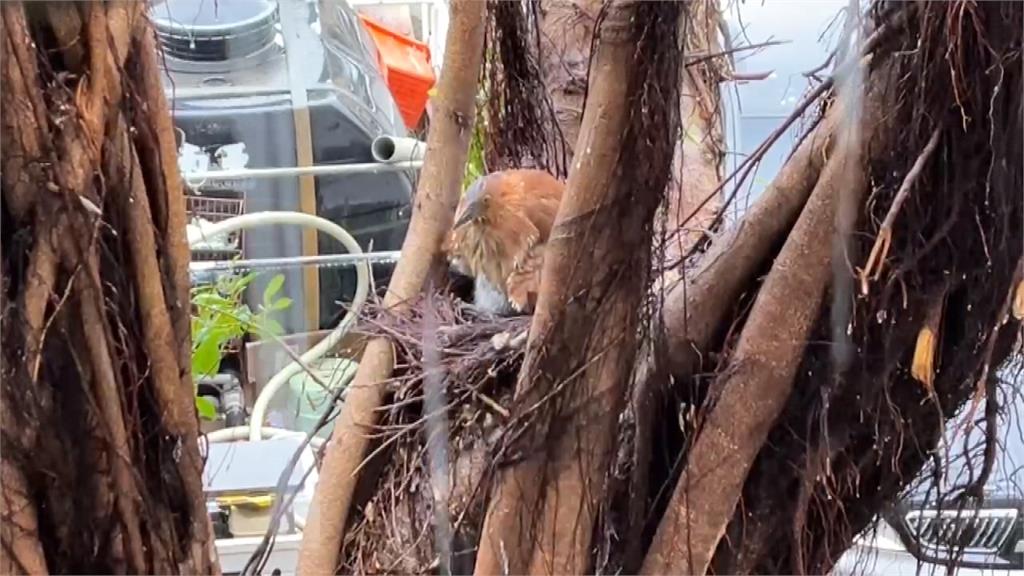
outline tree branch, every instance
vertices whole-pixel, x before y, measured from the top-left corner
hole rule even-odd
[[[759,292],[730,364],[714,385],[718,399],[699,433],[643,566],[642,573],[681,573],[704,574],[738,502],[747,473],[790,393],[795,372],[809,332],[818,315],[831,269],[831,243],[822,240],[832,236],[835,224],[834,213],[841,188],[845,193],[862,194],[866,186],[862,171],[847,168],[859,166],[859,142],[842,135],[838,153],[829,160],[807,204]],[[849,175],[859,175],[858,182],[842,182]],[[788,305],[795,300],[803,303],[798,308]]]
[[[427,143],[426,157],[416,194],[413,214],[402,252],[384,299],[384,307],[400,310],[421,291],[432,272],[438,269],[440,249],[445,235],[452,225],[468,150],[475,107],[476,83],[483,56],[485,3],[474,0],[456,0],[450,4],[451,21],[446,42],[445,66],[439,81],[438,95],[433,105],[435,112]],[[324,480],[318,484],[304,534],[298,569],[301,574],[326,574],[334,572],[357,481],[355,473],[367,452],[369,441],[362,428],[374,425],[385,393],[383,381],[391,375],[394,364],[394,353],[389,339],[377,338],[368,343],[327,447],[320,474]]]

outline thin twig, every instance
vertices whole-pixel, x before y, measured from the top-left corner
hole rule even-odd
[[[810,78],[817,78],[817,74],[825,70],[833,61],[836,55],[836,51],[834,49],[823,63],[816,67],[812,69],[802,73],[803,76]]]
[[[993,470],[997,440],[997,418],[998,412],[997,379],[990,375],[990,371],[998,333],[1004,322],[1008,320],[1013,302],[1017,284],[1024,279],[1024,258],[1020,258],[1007,295],[1000,308],[992,329],[986,339],[981,373],[976,385],[977,389],[969,412],[969,416],[965,421],[965,426],[972,426],[973,416],[983,391],[986,399],[985,419],[986,423],[986,437],[982,468],[977,478],[966,487],[963,493],[967,496],[981,497],[983,490]],[[965,435],[970,435],[968,430]]]
[[[725,213],[725,208],[732,202],[739,191],[741,185],[767,151],[806,110],[832,87],[836,78],[843,75],[847,70],[836,70],[833,75],[827,78],[798,103],[793,112],[728,176],[724,179],[680,222],[679,226],[685,226],[702,211],[707,204],[721,193],[729,182],[736,180],[734,189],[725,200],[715,219],[708,227],[715,230]],[[912,4],[902,8],[888,21],[879,26],[865,41],[862,46],[860,59],[852,61],[861,66],[868,66],[872,60],[871,55],[890,35],[903,26],[910,12],[915,9]],[[684,259],[689,258],[701,246],[698,241]]]
[[[774,74],[774,69],[762,72],[748,72],[744,73],[734,72],[725,72],[724,75],[726,80],[737,81],[760,81],[768,79]]]
[[[685,63],[686,67],[694,66],[712,59],[724,56],[730,56],[736,53],[744,51],[755,50],[778,45],[790,44],[790,41],[776,40],[770,40],[760,43],[742,46],[704,54],[699,53],[690,55],[690,59]]]
[[[505,420],[510,419],[510,412],[499,404],[499,403],[485,394],[474,389],[473,393],[475,397],[482,401],[485,405],[498,414]]]
[[[926,164],[936,149],[940,139],[942,128],[941,124],[934,129],[930,138],[905,177],[882,223],[866,264],[860,272],[861,293],[866,296],[868,292],[868,279],[877,280],[880,274],[891,243],[893,225],[913,186],[921,175]]]

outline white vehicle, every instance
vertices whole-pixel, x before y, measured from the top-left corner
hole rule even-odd
[[[975,425],[965,443],[962,418],[956,419],[958,424],[947,426],[948,456],[942,489],[936,490],[930,467],[924,470],[916,486],[912,487],[898,504],[882,513],[876,524],[857,539],[855,546],[846,552],[832,572],[834,576],[847,575],[925,576],[950,572],[963,576],[1024,576],[1024,484],[1024,435],[1021,425],[1024,414],[1024,396],[1018,394],[1005,400],[998,427],[1000,440],[993,470],[983,489],[984,497],[980,503],[958,499],[963,487],[981,471],[981,429]]]

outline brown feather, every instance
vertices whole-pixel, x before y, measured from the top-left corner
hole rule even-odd
[[[518,309],[525,311],[532,310],[531,300],[535,300],[543,257],[543,248],[550,236],[565,185],[546,172],[525,169],[496,172],[484,177],[479,217],[452,232],[446,244],[449,260],[465,268],[475,277],[483,275],[491,284],[506,291],[505,295]],[[459,207],[460,215],[466,207],[467,197]]]

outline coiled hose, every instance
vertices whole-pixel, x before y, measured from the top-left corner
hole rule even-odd
[[[250,420],[248,437],[250,441],[258,441],[264,437],[263,421],[270,401],[292,377],[304,371],[303,365],[309,366],[337,346],[345,335],[351,330],[368,295],[370,282],[370,264],[364,261],[356,264],[357,282],[355,294],[349,310],[335,329],[323,340],[300,356],[300,362],[293,361],[272,377],[262,389],[255,402]],[[203,228],[200,236],[191,240],[189,245],[196,245],[208,239],[245,229],[262,226],[286,224],[311,227],[336,239],[343,244],[349,253],[358,255],[364,253],[358,243],[348,232],[335,223],[320,217],[300,212],[268,211],[235,216]],[[230,441],[240,438],[239,428],[234,428],[220,435],[210,434],[210,441]],[[340,382],[339,386],[345,386],[348,382]]]

